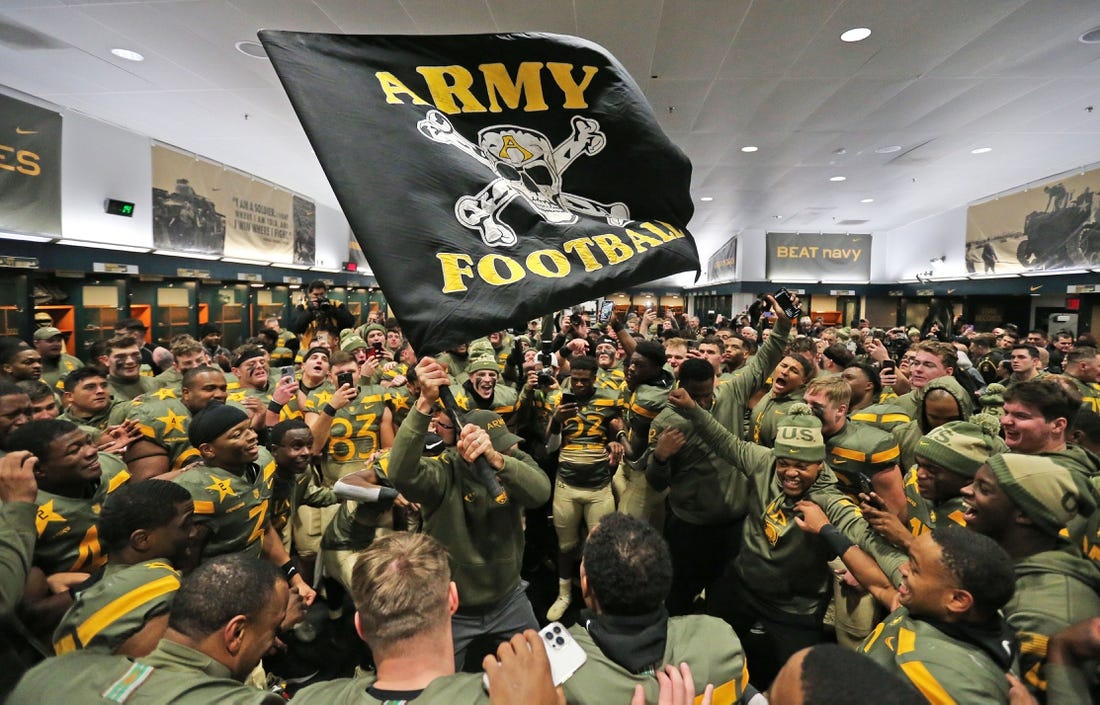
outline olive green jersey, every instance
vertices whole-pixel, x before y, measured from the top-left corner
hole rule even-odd
[[[628,449],[646,448],[649,438],[649,430],[653,421],[665,407],[673,382],[671,375],[664,373],[652,384],[641,384],[633,391],[625,391],[622,396],[623,416],[627,432]]]
[[[194,501],[195,523],[208,528],[210,533],[202,553],[203,559],[230,553],[245,552],[258,557],[267,525],[270,500],[276,464],[268,451],[261,447],[257,459],[241,477],[223,469],[202,464],[186,471],[174,480],[190,492]]]
[[[227,395],[227,402],[241,404],[246,398],[257,398],[261,400],[262,405],[266,408],[271,401],[276,382],[269,382],[268,390],[262,390],[251,388],[238,387]],[[279,410],[279,421],[302,418],[303,414],[298,405],[298,398],[296,394]]]
[[[1041,552],[1016,561],[1014,568],[1016,579],[1015,594],[1002,610],[1020,645],[1019,663],[1021,679],[1032,692],[1042,699],[1046,688],[1045,664],[1048,640],[1055,633],[1075,624],[1100,615],[1100,566],[1082,556],[1073,548],[1067,545],[1063,549]],[[1096,671],[1092,669],[1090,684],[1095,689],[1099,681]]]
[[[162,558],[123,567],[107,564],[101,578],[90,586],[74,594],[73,602],[53,634],[54,651],[59,655],[78,649],[89,649],[112,653],[153,618],[166,613],[180,584],[180,575],[169,562]]]
[[[8,705],[76,705],[80,703],[110,703],[130,705],[210,705],[286,705],[282,697],[234,680],[228,667],[202,653],[163,638],[153,652],[137,660],[93,651],[80,650],[46,660],[27,673],[7,700]]]
[[[578,412],[562,422],[558,479],[571,486],[585,488],[601,488],[610,483],[614,469],[609,464],[607,444],[614,436],[610,422],[621,414],[621,405],[619,392],[613,389],[596,389],[587,401],[578,400]]]
[[[929,623],[911,616],[906,607],[899,607],[874,629],[860,647],[862,652],[891,673],[907,681],[933,705],[1009,703],[1007,682],[1004,669],[985,651],[970,641],[950,636]],[[1001,648],[1009,649],[1007,642]]]
[[[407,386],[403,385],[402,386],[389,388],[390,404],[395,428],[399,426],[403,422],[416,398],[410,391]]]
[[[855,499],[860,492],[867,491],[872,475],[897,467],[900,455],[899,447],[891,434],[869,425],[848,421],[840,432],[826,438],[827,462],[837,477],[839,489]]]
[[[492,399],[487,404],[479,403],[479,397],[470,388],[467,384],[453,385],[451,391],[459,408],[464,411],[472,411],[478,409],[487,409],[499,414],[510,428],[514,429],[516,421],[516,413],[522,404],[522,400],[516,390],[499,382],[495,386]]]
[[[377,385],[360,386],[358,396],[338,411],[333,419],[326,448],[326,480],[332,482],[350,472],[361,469],[366,460],[375,452],[381,449],[380,431],[384,413],[391,396],[389,390]],[[328,383],[309,394],[306,404],[306,413],[321,413],[332,397],[335,387]]]
[[[31,566],[35,541],[35,519],[37,507],[34,503],[22,502],[0,503],[0,614],[12,614],[22,596],[27,575]],[[0,655],[7,652],[0,647]]]
[[[809,535],[797,526],[795,505],[803,498],[818,504],[835,527],[874,558],[891,581],[896,583],[905,557],[868,525],[856,504],[836,487],[836,478],[826,464],[808,491],[795,498],[784,493],[774,469],[775,459],[770,449],[737,438],[699,407],[680,412],[692,421],[694,430],[719,453],[749,478],[753,488],[751,513],[745,524],[743,546],[733,564],[757,611],[783,619],[782,615],[821,616],[830,596],[833,576],[827,562],[836,555],[819,536]]]
[[[954,497],[934,505],[919,494],[916,465],[906,473],[904,491],[906,502],[908,527],[914,537],[950,522],[962,526],[966,525],[964,517],[964,503],[961,496]]]
[[[159,385],[155,382],[151,376],[145,376],[143,375],[138,377],[136,381],[131,382],[127,382],[108,376],[108,385],[111,396],[115,401],[124,401],[131,400],[148,392],[155,390]]]
[[[1082,396],[1082,402],[1091,410],[1100,414],[1100,384],[1094,383],[1086,383],[1067,374],[1062,376],[1068,378],[1073,384],[1078,393]]]
[[[372,542],[379,526],[388,526],[393,504],[381,502],[359,502],[352,500],[336,500],[340,503],[335,515],[325,529],[322,539],[322,548],[330,550],[346,550],[357,551],[367,548]],[[388,473],[390,450],[386,449],[376,457],[372,467],[380,483],[389,486]]]
[[[685,445],[664,463],[659,462],[652,451],[647,456],[646,478],[651,486],[659,491],[669,488],[669,507],[680,520],[697,525],[719,525],[744,517],[748,511],[751,490],[746,476],[731,466],[728,460],[717,454],[711,445],[694,432],[691,423],[671,409],[664,409],[651,425],[649,448],[653,450],[660,434],[667,428],[676,428],[685,434]]]
[[[849,420],[867,424],[888,432],[892,431],[895,427],[905,425],[912,421],[911,415],[897,405],[886,403],[879,403],[849,412]]]
[[[78,359],[63,352],[55,364],[48,363],[44,357],[42,360],[42,365],[41,380],[49,385],[53,389],[61,391],[63,387],[62,380],[71,372],[77,369],[83,368],[84,364]]]
[[[273,481],[270,505],[270,522],[274,529],[282,533],[299,506],[322,507],[336,505],[339,501],[332,489],[320,484],[312,467],[302,473],[290,475],[277,470]]]
[[[110,493],[129,480],[130,476],[124,463],[116,456],[105,453],[98,453],[102,474],[90,498],[70,498],[39,490],[37,500],[36,527],[37,535],[33,563],[48,575],[60,572],[93,572],[107,563],[98,539],[97,522],[102,503]]]
[[[296,693],[293,699],[299,705],[404,705],[411,702],[417,705],[476,705],[490,702],[483,686],[481,673],[457,673],[438,677],[419,693],[404,691],[399,692],[379,691],[372,687],[376,678],[373,674],[357,678],[343,678],[321,682],[304,688]]]
[[[625,374],[620,364],[607,369],[600,367],[597,370],[595,383],[597,388],[606,389],[610,389],[625,393],[626,387]]]
[[[787,414],[787,410],[794,404],[803,401],[804,387],[776,399],[770,390],[763,396],[752,410],[749,440],[759,445],[769,448],[773,447],[778,428],[779,420]]]
[[[188,408],[177,398],[172,388],[162,388],[131,401],[126,419],[136,421],[145,439],[167,450],[171,470],[178,470],[190,463],[201,459],[198,450],[192,447],[188,438],[188,430],[192,415]]]
[[[76,416],[71,413],[71,409],[59,414],[58,419],[71,422],[80,426],[93,428],[97,431],[101,431],[106,430],[111,423],[111,417],[116,414],[118,409],[125,408],[129,408],[129,402],[110,402],[104,410],[88,418],[84,418]]]

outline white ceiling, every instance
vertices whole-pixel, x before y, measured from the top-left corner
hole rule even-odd
[[[667,132],[693,159],[696,214],[690,226],[705,257],[734,233],[747,229],[882,232],[1046,176],[1100,161],[1100,44],[1079,43],[1080,34],[1100,25],[1100,2],[1093,0],[249,0],[0,0],[0,83],[236,167],[335,206],[336,201],[269,62],[238,53],[235,42],[255,39],[260,28],[349,33],[460,33],[528,30],[576,34],[601,43],[620,59],[641,84]],[[838,40],[844,29],[869,26],[871,38],[851,45]],[[117,47],[139,51],[146,61],[132,64],[108,53]],[[901,148],[886,155],[875,151],[891,145]],[[748,143],[760,147],[754,154],[740,151]],[[976,147],[991,147],[989,154],[971,155]]]

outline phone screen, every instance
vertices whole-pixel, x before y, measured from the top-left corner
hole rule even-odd
[[[563,405],[569,404],[573,404],[577,403],[577,397],[571,393],[566,392],[561,394],[561,399],[560,404]]]
[[[783,310],[786,316],[791,319],[795,319],[801,316],[802,310],[794,306],[793,300],[789,291],[785,288],[782,288],[773,295],[777,303]]]
[[[295,375],[295,367],[292,365],[288,366],[284,366],[280,368],[280,376],[286,378],[284,377],[289,377],[293,378]]]
[[[350,372],[344,372],[338,373],[336,377],[338,386],[349,385],[353,385],[353,373],[349,371]]]

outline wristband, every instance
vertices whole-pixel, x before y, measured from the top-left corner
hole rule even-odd
[[[335,418],[339,411],[333,407],[330,403],[326,403],[322,409],[322,413],[331,417]]]
[[[267,410],[276,414],[279,414],[285,405],[284,403],[280,403],[273,399],[272,399],[267,406]]]
[[[289,584],[294,576],[300,574],[292,559],[286,562],[281,568]]]
[[[838,557],[843,555],[848,549],[855,545],[850,539],[839,531],[835,526],[828,524],[819,531],[819,535],[823,538],[828,546],[835,552]]]

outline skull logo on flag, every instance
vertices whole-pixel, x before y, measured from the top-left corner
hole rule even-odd
[[[494,247],[511,247],[517,243],[517,234],[501,217],[503,210],[517,198],[523,198],[547,223],[560,224],[576,223],[579,214],[602,217],[611,225],[624,226],[630,219],[628,207],[622,203],[603,204],[591,199],[562,191],[562,175],[577,158],[599,153],[606,144],[606,137],[595,120],[575,115],[571,121],[571,134],[560,144],[555,147],[545,135],[537,131],[513,125],[495,125],[480,130],[476,145],[459,134],[448,119],[438,110],[431,110],[417,125],[419,131],[431,140],[457,148],[493,171],[497,176],[475,195],[462,195],[455,203],[455,218],[465,227],[478,231],[484,243]]]

